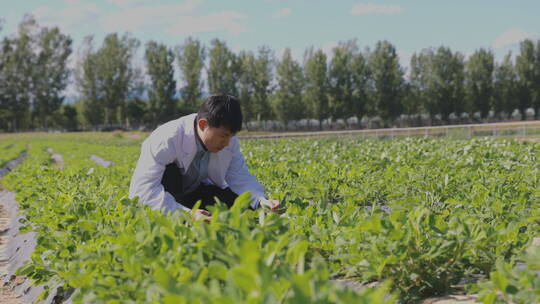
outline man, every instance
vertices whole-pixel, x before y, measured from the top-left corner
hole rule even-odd
[[[139,159],[130,184],[129,198],[139,197],[139,202],[168,213],[178,209],[189,211],[198,200],[202,201],[200,209],[195,211],[195,217],[209,221],[211,214],[205,208],[215,203],[215,197],[230,207],[238,195],[251,190],[252,201],[250,207],[255,209],[262,205],[277,211],[281,204],[276,200],[268,200],[263,187],[249,171],[241,153],[238,139],[235,135],[242,127],[242,115],[238,99],[229,95],[213,95],[206,99],[196,114],[188,115],[161,125],[143,142]]]

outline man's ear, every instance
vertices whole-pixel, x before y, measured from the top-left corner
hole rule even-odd
[[[202,118],[198,120],[198,125],[201,130],[205,130],[208,125],[208,122],[206,118]]]

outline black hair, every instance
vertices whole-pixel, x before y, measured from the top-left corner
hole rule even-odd
[[[239,102],[237,98],[231,95],[225,94],[210,95],[203,103],[199,109],[197,115],[197,119],[206,118],[210,126],[213,127],[218,128],[222,126],[226,127],[231,133],[236,133],[242,129],[242,114]]]

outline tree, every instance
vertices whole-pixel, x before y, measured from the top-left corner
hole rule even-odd
[[[40,28],[33,15],[26,15],[20,24],[16,36],[6,37],[2,43],[2,52],[0,56],[0,104],[2,108],[2,118],[10,122],[5,124],[13,131],[34,125],[34,118],[37,117],[42,128],[48,129],[49,123],[55,113],[59,110],[64,98],[62,93],[67,85],[69,73],[67,66],[67,60],[71,52],[71,38],[61,33],[58,28]]]
[[[402,90],[402,101],[403,113],[408,115],[410,119],[411,118],[416,117],[421,124],[421,118],[420,113],[422,113],[422,109],[420,101],[417,97],[414,86],[409,82],[406,81]],[[409,121],[413,123],[415,122]],[[407,125],[410,126],[412,125]]]
[[[401,96],[404,85],[403,70],[399,63],[399,59],[396,53],[395,47],[387,41],[379,41],[376,45],[375,49],[369,58],[369,65],[374,87],[373,101],[378,113],[385,122],[395,120],[403,111]]]
[[[538,87],[540,82],[537,79],[537,69],[536,67],[537,63],[534,44],[531,40],[527,39],[520,43],[520,53],[516,58],[516,69],[518,77],[518,108],[521,114],[523,120],[525,120],[527,108],[532,107],[538,97],[536,87]]]
[[[479,111],[482,119],[486,119],[492,106],[493,88],[494,56],[492,52],[481,48],[473,53],[467,62],[466,77],[465,81],[468,98],[470,102],[470,109],[474,112]]]
[[[540,119],[540,40],[538,40],[536,45],[535,54],[534,69],[534,73],[533,98],[532,105],[535,111],[535,119]]]
[[[33,51],[36,46],[36,38],[34,34],[37,28],[37,24],[32,16],[26,15],[18,28],[18,35],[15,37],[5,37],[2,42],[2,50],[0,54],[0,107],[3,117],[6,121],[6,127],[11,131],[18,131],[28,125],[29,111],[31,106],[34,88],[33,75],[33,71],[36,61],[36,57]]]
[[[0,43],[0,130],[7,129],[8,125],[6,122],[8,115],[8,111],[4,107],[4,101],[6,97],[4,95],[7,88],[3,86],[6,84],[4,71],[5,61],[5,56],[3,48],[4,46],[4,42]],[[4,20],[0,17],[0,33],[3,28],[3,24]]]
[[[303,83],[303,76],[301,66],[292,57],[290,49],[286,47],[281,61],[277,64],[277,78],[278,86],[274,95],[273,104],[274,110],[277,117],[287,127],[289,122],[293,120],[298,120],[302,118],[305,111],[302,99]]]
[[[255,58],[252,52],[248,52],[242,51],[238,57],[239,62],[241,66],[241,73],[238,82],[239,92],[239,96],[240,104],[246,125],[249,118],[254,116],[255,110],[254,96],[255,92],[255,80],[257,72],[255,68]]]
[[[202,80],[202,71],[204,64],[206,53],[204,48],[199,41],[190,37],[185,40],[183,45],[177,48],[177,55],[182,81],[183,79],[184,85],[181,89],[182,95],[182,100],[184,105],[195,110],[202,97],[202,89],[204,84]]]
[[[104,93],[104,100],[106,108],[105,124],[109,124],[119,122],[124,122],[125,118],[125,108],[131,89],[136,86],[135,80],[139,77],[138,72],[133,66],[133,58],[140,41],[126,34],[120,38],[115,32],[106,36],[102,47],[98,52],[98,74],[101,80],[102,89]]]
[[[11,118],[12,112],[8,109],[9,103],[9,99],[11,94],[9,84],[10,80],[9,73],[11,65],[9,63],[9,59],[13,51],[12,48],[12,40],[6,37],[2,41],[0,45],[1,46],[0,51],[0,129],[9,129],[10,126],[8,122]]]
[[[49,126],[49,122],[54,112],[58,111],[64,100],[63,92],[68,83],[69,71],[67,64],[68,58],[72,52],[72,39],[68,36],[61,33],[59,29],[56,27],[51,29],[47,28],[43,28],[39,35],[37,61],[33,69],[33,76],[35,101],[34,103],[35,111],[41,121],[42,126],[46,131]]]
[[[78,62],[75,76],[76,82],[76,86],[80,94],[83,101],[82,106],[82,114],[86,123],[96,126],[105,122],[105,108],[104,93],[102,89],[101,79],[98,74],[98,55],[94,48],[93,37],[86,37],[79,51],[79,62]]]
[[[339,42],[338,46],[333,49],[333,55],[329,65],[329,73],[328,77],[329,81],[329,100],[330,116],[334,119],[344,118],[345,119],[350,117],[353,103],[354,79],[352,67],[357,50],[356,41],[352,40],[344,42]]]
[[[427,103],[429,102],[427,97],[428,93],[428,80],[433,53],[431,50],[425,50],[419,54],[415,53],[411,56],[410,67],[409,93],[407,102],[405,104],[405,113],[410,114],[418,114],[427,110]]]
[[[174,79],[174,69],[173,65],[174,59],[174,55],[172,51],[162,44],[151,41],[146,44],[145,61],[146,59],[147,72],[150,78],[151,86],[148,92],[149,100],[149,114],[153,122],[158,123],[163,123],[175,117],[176,113],[175,95],[176,89],[176,82]]]
[[[72,104],[74,107],[76,111],[77,129],[80,130],[86,130],[87,128],[90,124],[87,120],[84,112],[85,110],[85,100],[81,99],[78,99]]]
[[[263,46],[258,49],[258,57],[255,59],[253,83],[253,95],[254,113],[256,116],[258,121],[272,119],[273,117],[273,113],[270,105],[269,98],[272,92],[271,84],[273,76],[273,68],[275,61],[274,56],[270,48],[266,46]]]
[[[438,81],[435,86],[438,90],[437,97],[439,109],[441,109],[442,119],[448,122],[449,114],[453,112],[458,116],[466,110],[464,81],[465,71],[464,55],[458,52],[452,53],[450,48],[440,47],[437,51],[434,64]]]
[[[136,98],[132,99],[130,99],[127,104],[127,108],[126,109],[128,118],[131,126],[136,125],[142,124],[146,113],[148,113],[147,108],[147,103],[146,103],[140,99]],[[151,123],[155,123],[154,119]]]
[[[370,78],[371,76],[368,63],[366,57],[363,53],[359,52],[354,56],[351,68],[352,70],[352,85],[353,89],[351,110],[356,116],[358,120],[361,120],[363,116],[367,114],[369,109],[369,104]]]
[[[319,121],[319,129],[322,129],[322,122],[328,115],[329,106],[328,101],[328,95],[329,87],[327,69],[327,58],[325,53],[321,49],[314,51],[312,47],[306,54],[306,62],[304,67],[305,83],[305,89],[304,100],[311,116]]]
[[[415,93],[420,95],[424,107],[433,119],[436,114],[440,114],[444,122],[448,122],[451,113],[458,115],[462,113],[465,108],[464,101],[464,62],[463,55],[457,52],[453,53],[449,48],[441,46],[435,51],[428,49],[424,50],[418,55],[415,54],[411,70],[411,82],[414,87]]]
[[[62,118],[63,116],[62,123],[63,121],[62,126],[69,131],[74,131],[78,129],[77,111],[75,106],[73,105],[68,104],[63,106],[62,107]]]
[[[514,66],[512,60],[512,56],[510,51],[504,58],[502,63],[498,64],[495,69],[493,109],[496,114],[500,116],[502,112],[506,112],[508,118],[517,106],[517,100],[516,84],[517,78]]]
[[[230,94],[238,97],[238,90],[237,83],[240,73],[241,65],[236,55],[227,47],[226,43],[214,38],[211,43],[211,48],[209,52],[210,60],[208,70],[208,80],[209,90],[211,94]]]

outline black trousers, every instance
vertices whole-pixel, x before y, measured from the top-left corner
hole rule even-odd
[[[181,175],[181,171],[175,163],[172,163],[167,165],[161,181],[161,183],[164,187],[165,191],[170,193],[176,200],[178,202],[188,208],[192,208],[198,200],[202,201],[199,208],[206,209],[207,207],[216,203],[215,198],[217,198],[224,203],[230,208],[233,204],[238,195],[229,188],[223,189],[214,185],[207,185],[201,184],[193,191],[189,193],[183,193],[183,188]]]

